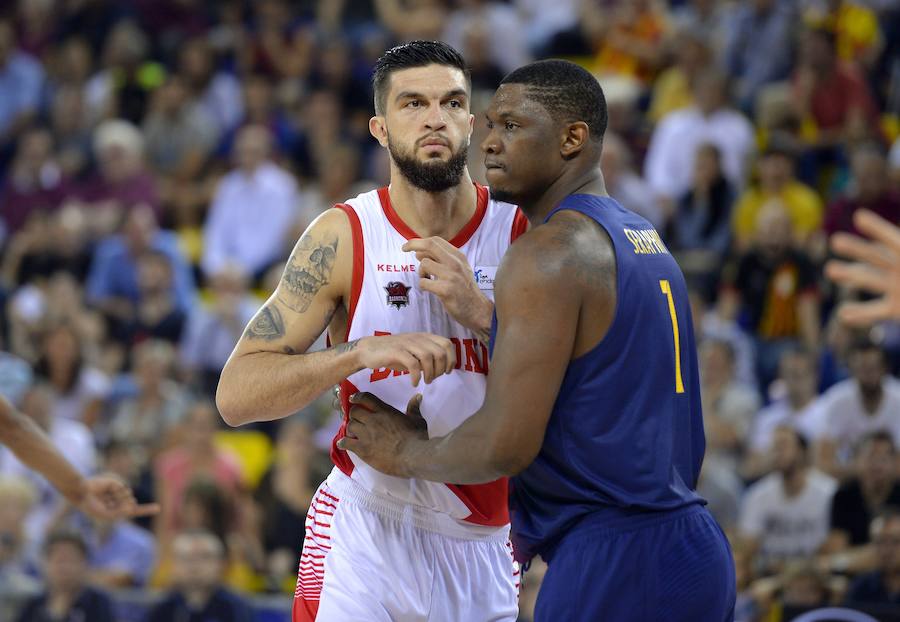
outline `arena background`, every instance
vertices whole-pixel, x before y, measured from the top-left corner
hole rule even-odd
[[[0,321],[0,390],[47,430],[64,454],[85,473],[108,469],[130,480],[140,500],[161,500],[165,510],[154,520],[102,525],[71,512],[49,486],[0,448],[0,620],[50,619],[18,611],[45,591],[78,593],[82,583],[94,586],[87,620],[163,620],[155,605],[209,573],[209,560],[173,556],[172,540],[183,529],[208,528],[226,544],[221,583],[235,595],[214,620],[287,620],[308,502],[330,467],[327,451],[338,420],[329,396],[283,422],[227,430],[212,403],[218,373],[244,325],[275,284],[293,242],[312,219],[336,202],[388,182],[388,158],[366,130],[372,112],[371,67],[385,48],[408,39],[442,39],[462,51],[472,68],[473,112],[478,116],[504,73],[535,58],[571,57],[595,72],[606,92],[610,119],[602,165],[610,195],[654,223],[688,275],[699,347],[708,449],[700,488],[733,543],[739,582],[738,620],[787,620],[801,611],[854,598],[881,620],[900,619],[899,610],[860,588],[900,580],[900,520],[888,515],[871,544],[868,520],[900,498],[894,442],[900,440],[900,382],[897,377],[900,330],[889,324],[858,334],[837,322],[833,310],[850,292],[838,292],[821,277],[829,233],[852,229],[850,214],[862,205],[900,222],[900,3],[895,0],[671,0],[304,0],[210,1],[192,0],[25,0],[2,2],[0,29]],[[537,562],[527,575],[520,620],[529,620],[543,570]],[[478,145],[486,124],[479,115],[469,154],[472,176],[484,180]],[[73,532],[87,542],[87,559],[80,557]],[[238,617],[240,601],[253,609],[253,618]],[[107,596],[115,614],[100,615]],[[601,560],[584,572],[603,573]]]

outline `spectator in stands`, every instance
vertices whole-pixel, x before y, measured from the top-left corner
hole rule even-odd
[[[760,211],[770,202],[776,201],[782,205],[789,215],[796,240],[801,245],[809,239],[812,234],[821,228],[824,210],[822,201],[813,189],[797,180],[794,174],[794,152],[787,144],[771,141],[758,161],[758,182],[746,190],[738,200],[735,210],[733,225],[736,242],[739,249],[746,250],[752,242],[755,227]]]
[[[50,108],[50,122],[56,148],[56,158],[64,178],[75,180],[81,179],[85,174],[92,155],[91,129],[88,123],[83,92],[80,86],[66,85],[55,91]]]
[[[752,111],[759,89],[769,83],[786,78],[790,70],[794,24],[790,3],[786,3],[779,0],[754,0],[736,6],[735,13],[729,21],[726,37],[725,64],[730,75],[737,78],[736,94],[741,110]]]
[[[650,107],[646,115],[651,122],[656,123],[670,113],[687,107],[693,104],[692,85],[701,73],[709,69],[712,56],[708,41],[709,32],[692,28],[683,27],[676,32],[670,43],[671,51],[674,56],[674,64],[660,73],[653,83]]]
[[[807,558],[816,553],[826,540],[829,527],[829,508],[837,483],[834,479],[810,467],[807,458],[807,441],[793,428],[781,426],[774,431],[772,444],[774,472],[752,485],[744,497],[739,529],[740,536],[754,551],[758,551],[762,567],[775,571],[788,561]]]
[[[191,95],[201,109],[215,122],[220,135],[235,128],[243,116],[243,103],[240,83],[234,75],[217,69],[211,45],[205,38],[191,38],[181,45],[179,56],[179,73]]]
[[[210,297],[206,302],[198,301],[191,309],[180,346],[180,362],[192,382],[203,389],[204,394],[213,395],[222,369],[241,334],[258,308],[260,302],[249,292],[249,278],[235,265],[228,265],[209,280]]]
[[[250,607],[242,598],[226,589],[221,582],[225,564],[225,550],[221,540],[210,532],[197,530],[183,532],[176,537],[173,544],[174,556],[173,572],[175,588],[163,601],[152,608],[146,618],[146,622],[171,622],[177,620],[215,620],[219,622],[250,622],[254,619]]]
[[[754,415],[759,408],[759,398],[754,389],[743,385],[736,380],[734,373],[734,351],[729,342],[711,339],[704,341],[700,349],[700,382],[704,421],[707,442],[706,461],[715,461],[717,468],[736,470],[741,449],[745,443]]]
[[[113,329],[113,336],[125,343],[135,343],[147,338],[163,339],[176,344],[180,339],[187,312],[175,297],[173,278],[173,267],[170,259],[165,253],[155,250],[150,250],[143,253],[137,258],[139,297],[130,320],[117,327],[121,332],[117,333]]]
[[[165,69],[161,64],[149,59],[150,43],[146,34],[137,22],[130,19],[120,19],[115,23],[105,40],[102,59],[103,68],[89,79],[86,85],[87,108],[94,116],[95,121],[110,118],[124,119],[132,124],[138,124],[144,118],[152,91],[161,85],[165,78]]]
[[[185,493],[190,483],[201,476],[214,481],[226,495],[233,496],[242,487],[242,474],[239,462],[232,454],[217,447],[214,441],[220,419],[213,404],[205,400],[198,400],[189,405],[182,423],[176,431],[177,440],[174,446],[161,454],[155,459],[154,468],[157,495],[163,508],[158,521],[162,532],[170,534],[183,526],[181,520],[184,509]]]
[[[887,604],[900,605],[900,513],[895,509],[889,509],[881,513],[871,524],[871,537],[876,550],[877,570],[859,577],[852,583],[846,595],[845,604],[861,606]]]
[[[32,558],[25,527],[25,519],[36,500],[36,491],[26,480],[16,477],[0,477],[0,620],[13,620],[18,610],[25,600],[35,596],[40,592],[40,582],[31,574],[36,560]]]
[[[854,447],[868,434],[883,429],[892,435],[895,445],[900,443],[900,381],[889,375],[885,352],[877,345],[866,339],[862,339],[853,344],[849,361],[852,378],[838,383],[826,392],[821,399],[824,421],[823,433],[817,451],[817,464],[825,471],[842,478],[851,474],[851,459]]]
[[[604,147],[601,158],[601,168],[608,193],[628,209],[642,216],[661,231],[669,215],[663,213],[653,192],[647,184],[633,169],[633,157],[627,144],[613,132],[604,135]]]
[[[736,188],[743,188],[749,159],[754,150],[754,137],[752,124],[740,113],[729,106],[727,95],[727,82],[725,76],[709,70],[697,77],[693,86],[694,105],[671,113],[663,118],[657,125],[652,134],[644,166],[644,176],[656,193],[671,200],[675,200],[690,189],[696,154],[699,146],[708,143],[715,145],[720,150],[722,166],[725,176]]]
[[[479,0],[462,0],[458,2],[459,8],[452,13],[446,22],[441,40],[461,51],[468,62],[472,62],[471,54],[465,49],[469,31],[473,28],[489,34],[484,40],[487,60],[501,71],[501,76],[525,64],[531,60],[526,40],[520,34],[525,26],[522,15],[510,4]]]
[[[877,2],[865,3],[858,0],[819,0],[814,2],[808,2],[808,7],[803,16],[804,22],[829,29],[835,33],[837,54],[841,60],[857,63],[864,67],[870,67],[875,63],[883,45],[883,40],[879,25],[879,17],[873,9],[879,5],[891,4]]]
[[[142,204],[150,206],[158,221],[161,214],[158,192],[154,178],[144,165],[144,139],[139,129],[133,124],[120,120],[109,120],[100,124],[94,132],[93,151],[98,163],[98,173],[79,190],[80,198],[96,211],[91,220],[96,222],[95,229],[100,236],[112,232],[125,212],[131,210],[132,206]]]
[[[781,385],[782,397],[755,415],[753,422],[741,471],[744,478],[754,479],[769,473],[772,468],[770,451],[774,432],[779,426],[786,425],[795,429],[807,439],[814,439],[822,434],[823,420],[817,400],[818,369],[815,354],[805,349],[797,347],[786,350],[780,358],[778,380]]]
[[[187,401],[184,388],[172,380],[174,350],[169,343],[157,340],[147,340],[134,347],[132,376],[136,391],[133,395],[121,401],[115,409],[108,427],[108,435],[111,439],[128,444],[139,450],[139,466],[147,466],[151,456],[157,448],[164,447],[171,429],[183,419]]]
[[[53,135],[45,129],[32,129],[23,133],[18,143],[16,153],[0,192],[0,217],[8,235],[14,234],[20,230],[31,214],[37,211],[55,211],[63,201],[67,190],[67,185],[60,167],[54,157]]]
[[[849,572],[854,574],[871,569],[874,562],[873,549],[869,546],[871,533],[870,528],[873,519],[889,507],[900,507],[900,484],[897,472],[897,455],[893,437],[887,431],[878,431],[865,436],[857,447],[855,477],[844,483],[836,492],[831,505],[831,530],[826,550],[831,554],[827,559],[828,568],[838,572]]]
[[[727,267],[723,275],[719,304],[720,313],[726,318],[736,319],[739,313],[745,314],[746,326],[757,341],[757,373],[762,394],[767,396],[769,383],[774,379],[781,353],[799,341],[808,348],[817,351],[820,332],[819,303],[815,270],[807,257],[792,246],[794,237],[790,217],[780,204],[770,203],[761,210],[757,218],[754,245]]]
[[[46,591],[26,604],[18,619],[19,622],[55,622],[59,621],[72,622],[80,621],[101,622],[114,622],[112,606],[108,597],[102,592],[88,586],[88,551],[84,540],[75,533],[61,531],[50,534],[45,545],[45,569]]]
[[[172,271],[172,287],[177,309],[186,313],[194,299],[194,283],[192,273],[179,248],[177,238],[174,233],[160,230],[152,210],[144,205],[137,205],[128,212],[121,228],[121,233],[104,239],[97,247],[86,285],[87,300],[113,320],[126,323],[134,320],[135,308],[140,302],[141,296],[138,265],[138,258],[150,251],[160,252],[170,259]]]
[[[852,222],[853,214],[859,209],[867,209],[876,213],[890,222],[900,223],[900,192],[890,186],[886,159],[880,147],[874,144],[866,144],[854,150],[851,159],[852,181],[848,192],[843,195],[830,205],[825,220],[825,231],[830,235],[838,231],[859,234]]]
[[[312,457],[315,453],[309,424],[302,419],[295,417],[285,421],[279,429],[275,460],[258,485],[255,495],[262,517],[262,543],[267,557],[266,566],[269,583],[274,590],[293,592],[296,570],[299,563],[301,550],[296,544],[302,541],[305,534],[305,518],[316,487],[318,474],[312,467]]]
[[[43,336],[39,359],[35,367],[36,371],[47,380],[56,392],[53,417],[81,421],[91,428],[100,419],[106,398],[110,395],[111,381],[103,372],[89,364],[85,359],[86,354],[81,333],[71,322],[62,321],[50,326]]]
[[[697,149],[691,188],[678,199],[675,216],[670,220],[670,249],[681,252],[679,259],[685,271],[707,273],[717,271],[728,251],[731,241],[731,219],[735,198],[734,188],[722,174],[720,151],[713,144],[702,144]]]
[[[165,83],[154,92],[142,129],[146,145],[147,159],[152,168],[166,180],[171,179],[181,181],[192,180],[198,176],[218,143],[220,132],[214,118],[209,113],[190,97],[190,92],[183,78],[176,74],[168,77]]]
[[[713,307],[709,298],[700,286],[690,286],[688,292],[689,300],[691,305],[693,326],[699,345],[710,339],[729,342],[735,357],[734,372],[736,380],[745,386],[756,386],[755,361],[755,347],[753,341],[740,327],[735,321],[726,318]]]
[[[799,561],[788,565],[778,578],[781,588],[781,594],[777,601],[784,620],[792,620],[802,613],[824,607],[831,603],[831,593],[828,577],[810,561]]]
[[[53,417],[54,392],[51,386],[45,383],[35,383],[24,396],[21,407],[22,412],[31,418],[47,435],[54,445],[79,473],[86,476],[94,473],[97,466],[97,457],[92,433],[84,424],[78,421]],[[29,514],[26,525],[30,537],[39,543],[45,534],[45,529],[65,502],[63,498],[44,478],[28,468],[16,458],[8,448],[0,447],[0,474],[25,478],[38,490],[38,502]]]
[[[250,126],[241,130],[236,143],[236,160],[238,167],[220,181],[204,230],[204,246],[202,267],[207,277],[211,277],[232,262],[246,273],[258,277],[273,263],[286,254],[291,241],[284,238],[291,225],[298,205],[297,183],[289,173],[270,160],[271,136],[266,128],[258,126]]]
[[[16,140],[20,132],[28,125],[38,112],[45,73],[41,64],[31,56],[17,49],[16,32],[11,22],[4,18],[0,23],[0,149],[5,150]]]
[[[796,103],[803,117],[814,123],[815,132],[809,142],[813,147],[824,148],[840,147],[849,140],[881,135],[878,129],[878,109],[864,77],[852,65],[841,63],[837,57],[835,36],[833,32],[820,28],[809,28],[803,34],[800,40],[799,60],[792,78]]]
[[[126,520],[110,521],[92,518],[78,512],[68,520],[68,527],[81,535],[85,541],[88,549],[90,584],[107,589],[142,587],[147,584],[155,563],[155,540],[150,532]]]
[[[242,80],[242,108],[244,113],[239,122],[224,135],[216,153],[222,160],[235,153],[237,138],[242,128],[257,125],[267,128],[271,135],[273,143],[273,155],[282,157],[294,153],[298,144],[297,130],[278,104],[275,94],[275,85],[265,75],[250,75]]]

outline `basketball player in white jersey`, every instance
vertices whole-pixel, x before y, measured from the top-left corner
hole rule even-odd
[[[403,410],[416,392],[424,394],[423,416],[431,435],[445,435],[478,409],[484,397],[488,367],[486,336],[490,331],[494,274],[507,247],[528,224],[516,207],[492,200],[487,189],[473,183],[466,170],[466,153],[475,118],[469,113],[469,76],[462,57],[446,44],[420,41],[394,47],[377,62],[373,79],[376,115],[370,120],[370,132],[391,155],[391,185],[349,200],[322,214],[299,239],[276,291],[254,317],[223,370],[216,397],[222,417],[232,425],[284,417],[304,407],[325,390],[340,382],[345,422],[331,450],[335,468],[314,497],[308,514],[292,621],[514,621],[517,616],[518,571],[510,553],[506,479],[470,487],[385,476],[335,444],[345,434],[349,395],[364,390]],[[320,352],[306,352],[326,327],[332,347]]]

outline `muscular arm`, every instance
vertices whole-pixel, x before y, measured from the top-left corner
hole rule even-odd
[[[509,250],[498,273],[495,292],[499,327],[483,406],[455,430],[443,437],[428,439],[421,435],[400,434],[394,437],[381,426],[391,426],[403,418],[384,418],[379,412],[370,416],[353,408],[349,433],[358,438],[344,438],[339,445],[357,453],[372,466],[395,475],[459,484],[489,482],[501,476],[517,474],[534,460],[543,442],[544,433],[564,375],[574,350],[584,289],[583,281],[588,278],[577,266],[578,258],[546,230],[529,233]],[[393,437],[401,439],[394,443],[386,440]],[[608,273],[600,278],[615,278]]]
[[[216,401],[222,417],[231,425],[282,418],[302,409],[328,388],[362,368],[354,351],[356,343],[344,344],[319,352],[305,353],[328,325],[345,292],[349,291],[352,250],[349,222],[344,214],[334,208],[320,216],[300,238],[293,251],[276,290],[251,320],[224,367],[217,390]]]
[[[447,338],[421,333],[362,338],[318,352],[306,353],[329,324],[338,305],[349,295],[353,256],[350,226],[345,214],[333,208],[312,223],[295,246],[276,291],[253,317],[224,367],[217,390],[216,402],[223,419],[232,426],[286,417],[306,406],[324,391],[361,369],[383,367],[409,372],[414,386],[422,377],[427,384],[437,375],[451,372],[455,364],[455,348]]]

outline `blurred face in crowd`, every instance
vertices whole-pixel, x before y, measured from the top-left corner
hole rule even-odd
[[[141,256],[138,261],[138,284],[140,292],[144,295],[153,294],[157,294],[169,291],[172,286],[172,272],[171,265],[167,257],[154,253],[148,253]]]
[[[71,365],[79,358],[80,350],[80,345],[78,336],[70,325],[60,325],[48,332],[44,339],[43,346],[44,354],[53,365]]]
[[[762,157],[759,162],[758,169],[761,187],[768,192],[779,192],[793,177],[793,161],[786,155],[779,153],[771,153]]]
[[[815,71],[822,73],[828,71],[833,65],[835,53],[832,42],[827,35],[822,32],[814,30],[807,30],[801,37],[800,50],[799,54],[800,64],[806,66]]]
[[[197,451],[202,451],[211,448],[214,435],[218,428],[218,415],[209,403],[199,402],[191,406],[186,416],[185,427],[185,441],[187,445]]]
[[[604,138],[603,150],[601,156],[601,170],[608,187],[615,186],[616,182],[619,177],[627,168],[627,147],[619,137],[613,134],[607,133]]]
[[[878,559],[878,564],[881,571],[887,573],[900,573],[900,517],[893,516],[885,519],[880,518],[873,521],[872,532],[872,538]]]
[[[212,58],[209,47],[203,39],[192,39],[184,44],[181,50],[180,63],[179,68],[187,80],[194,84],[204,84],[212,72]]]
[[[33,175],[38,175],[44,164],[47,163],[52,153],[53,145],[52,135],[46,130],[39,129],[27,132],[20,141],[18,150],[17,163],[21,168]]]
[[[268,130],[261,126],[252,125],[242,129],[238,136],[235,147],[235,158],[239,168],[250,174],[268,159],[271,149],[271,136]]]
[[[714,146],[706,144],[699,147],[696,152],[694,166],[694,178],[696,186],[710,187],[720,174],[720,166],[718,150]]]
[[[871,201],[879,199],[887,188],[888,173],[886,159],[878,152],[873,149],[863,149],[854,154],[851,165],[858,198],[863,201]]]
[[[801,607],[812,607],[821,605],[827,601],[828,595],[828,590],[822,579],[814,573],[802,573],[794,576],[789,579],[784,586],[783,601],[786,605]]]
[[[313,454],[312,437],[308,423],[296,418],[286,422],[279,430],[278,441],[278,449],[279,455],[287,460],[294,461],[301,459],[307,460]]]
[[[794,352],[789,352],[781,360],[779,366],[779,376],[784,382],[789,403],[795,407],[801,407],[807,405],[817,394],[817,371],[814,359],[809,354]]]
[[[784,475],[793,471],[803,464],[804,456],[804,450],[799,439],[796,431],[786,427],[779,427],[774,432],[772,444],[772,454],[774,469]]]
[[[74,593],[80,590],[84,586],[88,573],[88,564],[85,554],[76,544],[68,542],[58,542],[51,546],[46,555],[45,572],[48,588],[51,593],[57,592]]]
[[[133,256],[142,254],[150,249],[154,238],[158,230],[156,217],[152,209],[146,205],[136,205],[129,210],[123,225],[123,234]]]
[[[776,199],[764,205],[757,217],[756,226],[756,240],[759,247],[763,252],[773,257],[778,257],[789,249],[793,240],[793,227],[790,217],[780,201]]]
[[[896,471],[896,456],[893,444],[885,439],[874,438],[867,441],[860,447],[857,463],[860,479],[871,485],[884,485],[894,480]]]
[[[384,110],[370,120],[370,132],[390,153],[393,164],[404,178],[414,186],[428,192],[441,192],[458,185],[465,170],[468,146],[475,118],[469,113],[469,97],[467,79],[460,69],[431,63],[431,65],[398,70],[390,74],[383,102]]]
[[[174,551],[174,565],[173,572],[175,583],[184,591],[193,591],[208,592],[214,590],[218,585],[220,581],[224,563],[224,553],[222,543],[210,533],[180,534],[175,540],[173,547]]]
[[[695,103],[702,113],[708,115],[723,107],[726,101],[727,91],[727,81],[724,76],[713,71],[709,70],[702,73],[696,77],[693,92]]]
[[[178,113],[186,103],[188,98],[188,94],[186,86],[183,80],[177,76],[172,76],[160,89],[158,93],[156,93],[159,112],[165,115],[174,115]]]
[[[731,350],[725,343],[717,341],[707,341],[701,349],[700,358],[701,379],[705,385],[720,386],[727,384],[733,377],[733,356]]]
[[[886,372],[885,362],[883,353],[876,348],[867,348],[854,351],[850,358],[850,369],[862,392],[866,394],[880,391],[882,380]]]

